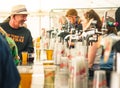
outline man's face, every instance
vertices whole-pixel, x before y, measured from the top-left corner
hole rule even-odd
[[[13,17],[15,25],[20,27],[21,26],[22,26],[27,19],[27,14],[16,14],[18,15],[14,15],[14,17]]]
[[[74,24],[76,21],[76,16],[69,16],[67,17],[71,24]]]

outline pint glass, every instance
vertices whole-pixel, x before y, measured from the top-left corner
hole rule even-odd
[[[46,50],[47,60],[53,60],[53,50],[52,49],[48,49]]]
[[[53,66],[44,66],[44,88],[56,88],[54,87],[55,83],[55,67]]]
[[[40,61],[40,56],[41,52],[40,48],[37,48],[36,51],[36,61]]]
[[[18,72],[19,70],[21,81],[20,79],[20,84],[19,88],[31,88],[32,78],[33,71],[32,70],[32,66],[17,66]]]
[[[28,52],[24,51],[22,53],[22,65],[27,65]]]
[[[21,80],[20,83],[21,88],[31,88],[32,77],[32,73],[20,73]]]

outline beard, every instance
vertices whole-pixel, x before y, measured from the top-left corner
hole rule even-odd
[[[19,27],[23,27],[25,23],[24,22],[26,21],[21,21],[19,25]]]

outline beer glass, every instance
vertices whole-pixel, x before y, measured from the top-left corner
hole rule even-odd
[[[55,85],[55,67],[53,66],[44,66],[44,88],[55,88],[54,83]]]
[[[36,61],[40,61],[40,56],[41,52],[40,48],[36,48]]]
[[[21,80],[20,83],[21,88],[31,88],[32,77],[32,73],[20,73]]]
[[[54,65],[54,61],[50,60],[52,61],[48,60],[50,61],[45,61],[44,60],[43,65]]]
[[[20,87],[18,88],[31,88],[32,78],[32,72],[33,74],[32,66],[17,66],[18,72],[19,70],[21,80],[20,81]]]
[[[46,50],[47,60],[53,60],[53,50],[52,49],[48,49]]]
[[[28,52],[27,51],[23,51],[22,54],[22,65],[27,65]]]

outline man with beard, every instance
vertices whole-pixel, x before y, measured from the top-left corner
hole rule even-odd
[[[28,53],[32,53],[34,51],[33,42],[32,36],[30,30],[23,26],[24,23],[27,19],[28,14],[29,14],[25,6],[26,5],[15,5],[17,6],[13,6],[11,12],[10,17],[9,15],[9,20],[0,24],[1,27],[7,32],[8,36],[12,38],[15,42],[18,48],[18,53],[21,59],[21,52],[23,51],[27,51]]]

